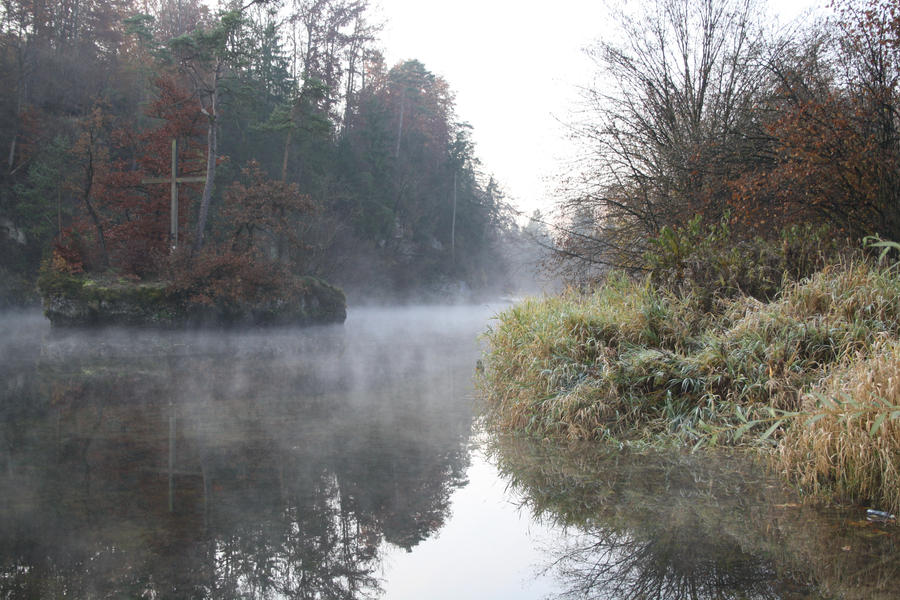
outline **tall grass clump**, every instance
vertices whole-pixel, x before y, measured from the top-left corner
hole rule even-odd
[[[781,472],[807,492],[817,495],[833,495],[865,501],[894,512],[900,511],[900,342],[896,339],[879,343],[866,355],[861,353],[832,371],[803,396],[802,416],[786,433],[780,442],[776,456],[776,463]]]
[[[727,213],[719,222],[705,223],[700,214],[681,227],[663,227],[658,236],[650,241],[651,249],[645,256],[646,269],[653,284],[681,295],[691,294],[703,310],[713,310],[716,300],[724,298],[751,297],[765,302],[773,300],[788,282],[800,281],[840,258],[846,251],[846,246],[826,228],[796,225],[784,229],[773,239],[739,237],[734,235],[729,226],[729,217]]]
[[[680,296],[645,279],[640,281],[617,275],[591,294],[570,293],[545,299],[532,299],[500,315],[498,325],[486,334],[490,344],[481,388],[499,425],[538,434],[584,439],[652,432],[703,442],[746,442],[802,408],[802,397],[833,368],[862,352],[863,356],[880,340],[900,334],[900,280],[893,270],[855,259],[824,270],[801,282],[788,283],[777,298],[768,303],[747,297],[717,300],[716,311],[704,312],[695,295]]]
[[[802,281],[788,284],[777,299],[770,303],[732,301],[729,318],[721,320],[723,328],[710,334],[698,358],[708,375],[710,393],[747,404],[767,403],[781,410],[798,410],[800,403],[800,394],[823,376],[828,368],[859,352],[865,352],[886,335],[896,335],[900,326],[900,280],[893,271],[857,259],[830,267]]]
[[[502,428],[579,439],[595,438],[612,424],[635,424],[641,409],[641,402],[630,402],[633,398],[622,389],[630,384],[623,372],[622,356],[630,357],[630,370],[647,372],[649,363],[663,362],[698,343],[694,337],[704,317],[691,312],[687,303],[660,292],[645,282],[636,281],[622,275],[613,275],[604,286],[589,294],[570,291],[558,296],[527,300],[499,315],[497,324],[486,333],[489,343],[484,374],[479,381],[494,422]],[[656,352],[640,356],[640,348],[654,348]]]
[[[730,258],[709,269],[719,274],[722,294],[714,293],[715,282],[691,281],[700,268],[694,259],[725,243],[721,227],[712,229],[705,246],[689,251],[688,240],[700,230],[694,222],[695,232],[668,232],[658,243],[670,243],[680,255],[668,259],[665,277],[656,272],[637,280],[617,273],[589,294],[571,291],[556,297],[531,299],[504,312],[486,337],[490,341],[480,385],[492,423],[500,429],[524,431],[537,436],[641,444],[750,445],[776,453],[780,470],[807,491],[861,498],[900,512],[900,304],[900,268],[861,254],[845,254],[799,280],[785,269],[776,293],[742,294],[737,288],[775,281],[768,267],[759,269],[760,277],[742,280],[734,275]],[[806,270],[815,260],[807,253],[792,254],[786,240],[780,252]],[[679,272],[687,278],[681,286],[674,283]]]

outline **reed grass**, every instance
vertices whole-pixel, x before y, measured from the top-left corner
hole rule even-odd
[[[876,507],[886,507],[895,512],[900,508],[900,409],[900,341],[893,339],[877,343],[867,355],[861,353],[832,371],[803,396],[802,418],[786,432],[775,456],[775,463],[781,472],[804,490],[818,496],[834,494],[867,502]]]
[[[900,511],[900,479],[896,465],[900,444],[900,398],[900,275],[897,270],[857,258],[830,266],[800,282],[788,282],[770,303],[744,296],[717,300],[712,310],[689,294],[678,296],[648,282],[617,275],[591,294],[568,292],[559,296],[528,300],[505,311],[486,335],[489,343],[479,384],[492,424],[502,430],[522,430],[539,437],[613,441],[628,444],[751,445],[776,451],[781,471],[813,492],[831,489],[842,494],[873,499]],[[811,398],[848,398],[840,402],[816,404]]]

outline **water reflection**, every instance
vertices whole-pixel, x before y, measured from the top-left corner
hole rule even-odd
[[[548,551],[547,569],[556,573],[566,590],[560,597],[648,600],[685,599],[897,598],[900,593],[900,560],[895,556],[896,529],[859,521],[861,509],[825,512],[802,506],[788,492],[741,456],[605,453],[587,446],[560,448],[516,438],[496,439],[493,453],[505,477],[535,517],[568,529],[569,534]]]
[[[450,493],[464,482],[472,420],[470,403],[464,399],[476,353],[472,335],[490,314],[456,315],[449,310],[441,326],[407,311],[400,322],[384,317],[316,330],[284,330],[205,337],[189,334],[115,331],[16,338],[14,350],[4,346],[0,377],[0,527],[0,597],[138,597],[233,598],[237,597],[360,598],[379,596],[379,555],[385,541],[408,550],[437,531],[447,517]],[[478,320],[478,325],[453,323],[454,318]]]
[[[247,597],[360,598],[385,596],[382,561],[414,548],[419,558],[450,516],[450,496],[465,483],[472,421],[470,380],[478,353],[474,337],[494,311],[488,308],[352,312],[345,327],[202,336],[195,333],[124,331],[54,334],[36,314],[0,321],[0,598],[112,597],[219,598]],[[590,447],[559,448],[517,439],[498,439],[493,455],[512,491],[548,529],[545,564],[559,577],[563,596],[578,598],[666,599],[671,598],[814,598],[881,599],[900,597],[896,526],[864,522],[864,509],[824,512],[800,505],[777,484],[742,461],[723,456],[603,454]],[[488,545],[494,554],[467,584],[466,590],[488,590],[510,555],[499,553],[486,524],[475,520],[437,564],[447,578],[460,577],[451,559]],[[504,597],[526,597],[517,580]],[[447,543],[455,528],[447,527],[439,539]]]

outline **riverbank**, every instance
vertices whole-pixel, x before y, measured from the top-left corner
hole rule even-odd
[[[761,449],[782,474],[805,490],[822,496],[833,494],[868,501],[895,512],[900,510],[900,350],[900,275],[893,269],[857,259],[830,266],[802,281],[788,284],[770,303],[743,296],[716,301],[710,309],[690,294],[677,295],[648,282],[615,275],[591,294],[574,293],[523,302],[500,314],[496,325],[488,331],[485,369],[479,383],[493,425],[502,430],[523,431],[538,437],[590,440],[622,446],[684,446],[745,445]]]

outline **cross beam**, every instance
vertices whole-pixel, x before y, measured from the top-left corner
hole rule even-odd
[[[201,183],[206,181],[206,176],[195,176],[177,177],[177,140],[173,137],[171,147],[171,174],[167,177],[151,177],[142,179],[143,184],[169,183],[171,187],[170,220],[170,235],[173,250],[178,244],[178,202],[177,183]]]

